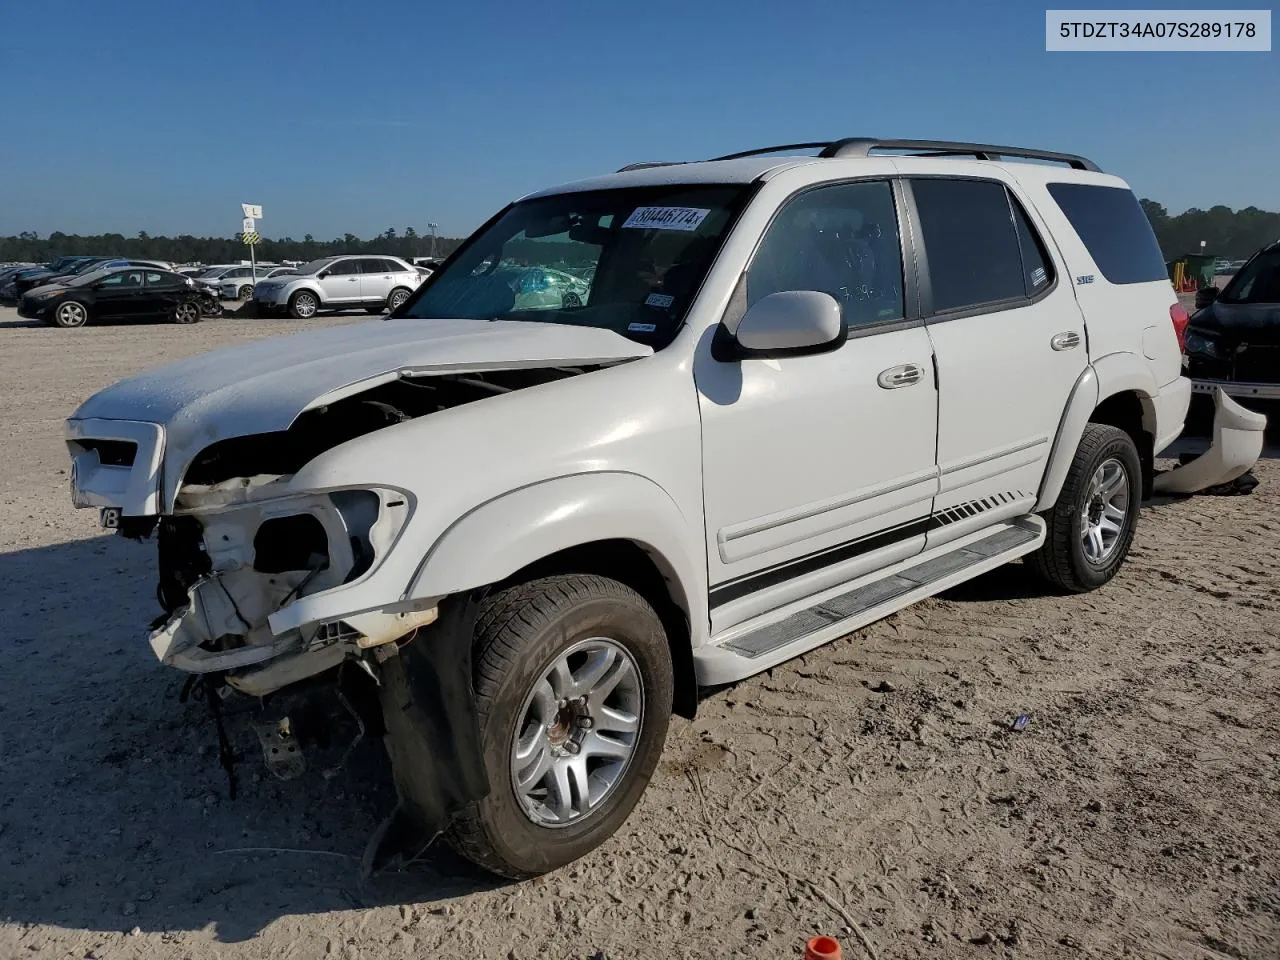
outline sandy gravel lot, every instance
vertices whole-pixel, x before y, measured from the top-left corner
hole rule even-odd
[[[155,663],[142,634],[155,611],[152,549],[101,535],[91,514],[70,509],[60,423],[82,398],[117,378],[215,345],[299,328],[293,321],[212,320],[193,328],[129,326],[63,331],[25,325],[0,310],[0,492],[0,958],[551,958],[796,957],[812,932],[838,935],[848,957],[1280,958],[1280,460],[1265,460],[1252,497],[1196,498],[1146,508],[1131,561],[1113,584],[1089,597],[1044,597],[1018,566],[1003,569],[757,678],[707,696],[696,723],[674,720],[664,760],[637,811],[616,839],[582,862],[534,883],[499,885],[441,849],[402,873],[358,883],[354,859],[393,798],[380,750],[372,744],[335,780],[312,771],[291,784],[243,773],[240,799],[228,801],[205,708],[177,702],[181,677]],[[1009,721],[1025,712],[1031,724],[1016,734]]]

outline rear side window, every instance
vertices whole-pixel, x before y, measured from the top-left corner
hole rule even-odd
[[[919,214],[927,258],[934,312],[955,311],[1027,296],[1020,242],[1004,186],[990,180],[912,179],[912,189]]]
[[[1130,189],[1074,183],[1050,183],[1046,188],[1067,217],[1106,280],[1115,285],[1169,280],[1163,257],[1147,217]]]
[[[362,267],[362,272],[366,274],[384,274],[392,271],[387,261],[379,259],[366,259],[361,261]]]

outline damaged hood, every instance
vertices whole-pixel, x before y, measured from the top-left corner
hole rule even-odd
[[[604,363],[647,357],[653,350],[608,330],[549,323],[506,321],[396,319],[349,324],[225,348],[167,365],[115,384],[88,398],[70,418],[139,421],[163,425],[169,453],[180,447],[188,455],[215,442],[237,436],[285,430],[304,411],[399,377],[533,367]]]

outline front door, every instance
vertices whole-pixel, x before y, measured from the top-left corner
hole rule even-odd
[[[923,326],[906,307],[898,203],[889,180],[826,185],[794,195],[774,218],[745,275],[745,307],[774,292],[812,289],[837,298],[850,336],[836,351],[812,356],[716,362],[705,337],[694,364],[703,426],[705,516],[713,633],[922,550],[936,484],[935,456],[937,405],[931,344]],[[726,326],[735,327],[744,307],[737,307],[738,316],[725,316]]]
[[[332,304],[354,304],[362,301],[361,284],[361,275],[359,261],[354,259],[343,259],[335,262],[325,271],[326,275],[319,281],[325,303]]]
[[[927,326],[935,348],[940,390],[938,450],[940,488],[929,545],[934,546],[995,521],[1027,513],[1035,503],[1054,438],[1073,387],[1088,363],[1083,319],[1068,275],[1051,253],[1023,203],[1000,181],[978,179],[914,178],[908,182],[923,234]]]
[[[136,316],[145,310],[143,284],[143,271],[139,269],[121,270],[106,277],[95,285],[95,300],[94,313],[96,319],[105,319]]]

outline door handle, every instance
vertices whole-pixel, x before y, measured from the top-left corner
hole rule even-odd
[[[1052,349],[1056,351],[1063,351],[1075,348],[1080,344],[1081,340],[1080,335],[1075,331],[1065,331],[1052,336],[1050,343]]]
[[[348,282],[357,282],[358,278],[354,277],[350,277],[352,278],[348,278]]]
[[[924,371],[921,366],[908,363],[889,368],[881,372],[877,378],[877,382],[880,387],[886,389],[895,389],[916,384],[924,377]]]

